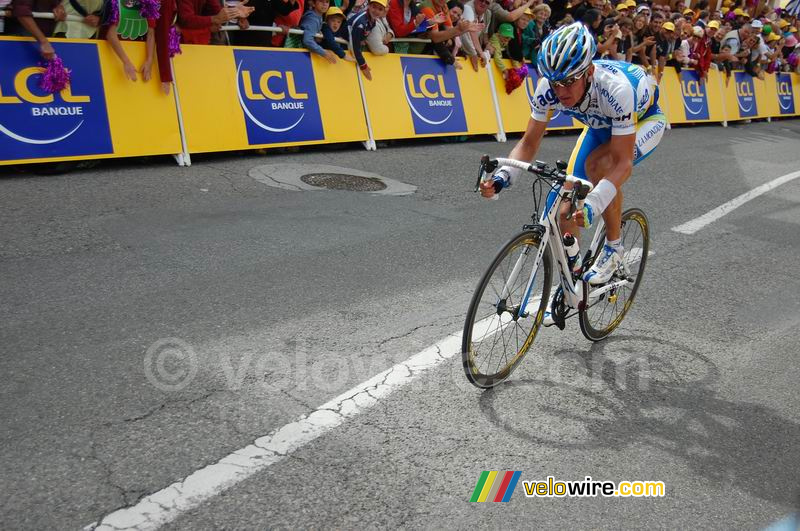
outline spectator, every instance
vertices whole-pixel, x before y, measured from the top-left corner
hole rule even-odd
[[[626,3],[622,2],[617,5],[615,9],[617,13],[617,20],[628,17],[630,13],[630,9]]]
[[[323,16],[343,19],[344,15],[338,7],[329,8],[329,0],[310,0],[310,9],[304,13],[300,21],[299,28],[303,30],[302,36],[290,34],[286,39],[285,46],[290,48],[303,47],[324,58],[332,64],[337,62],[337,57],[344,59],[345,53],[335,40],[330,27],[323,22]],[[317,43],[316,36],[319,32],[323,35],[322,44]]]
[[[273,24],[281,28],[283,32],[271,34],[270,41],[271,46],[276,47],[282,47],[286,38],[289,33],[289,29],[298,27],[301,19],[306,11],[305,8],[305,0],[295,0],[298,7],[287,14],[276,14]],[[324,15],[324,10],[321,15]],[[309,11],[313,10],[312,7]]]
[[[546,4],[539,4],[532,9],[533,17],[532,21],[528,24],[523,33],[523,54],[524,58],[530,61],[535,68],[538,60],[538,55],[542,41],[551,33],[551,28],[549,20],[551,15],[551,8]]]
[[[722,42],[722,46],[729,46],[732,54],[734,55],[738,55],[743,47],[743,44],[749,39],[752,34],[752,27],[748,24],[746,24],[738,29],[734,29],[726,34]]]
[[[323,47],[332,50],[341,58],[351,61],[356,61],[350,56],[345,54],[343,49],[335,39],[337,35],[341,34],[343,27],[345,32],[347,28],[346,20],[346,16],[340,7],[334,6],[328,8],[325,18],[325,24],[322,29],[323,37]]]
[[[182,30],[182,39],[185,44],[210,44],[212,31],[216,32],[224,24],[237,16],[236,8],[227,7],[223,8],[218,0],[178,0],[178,22]]]
[[[141,75],[143,81],[148,83],[152,74],[152,66],[155,48],[155,27],[158,19],[153,18],[145,19],[140,10],[139,1],[133,0],[119,7],[118,20],[108,19],[104,21],[107,25],[105,37],[111,47],[122,63],[124,75],[133,82],[137,81],[137,74]],[[141,67],[137,70],[120,43],[120,37],[122,40],[137,41],[144,39],[146,46],[146,54],[144,62]],[[106,0],[103,10],[107,15],[113,13],[111,3],[120,0]]]
[[[525,51],[525,31],[530,24],[533,17],[533,12],[528,8],[522,16],[513,24],[513,36],[509,42],[508,47],[508,56],[513,62],[517,63],[517,66],[522,64],[526,60]]]
[[[10,35],[31,36],[39,43],[40,53],[44,60],[49,61],[55,56],[55,52],[47,37],[52,35],[56,22],[64,21],[66,17],[66,12],[61,4],[61,0],[12,0],[11,7],[12,17],[5,32]],[[33,19],[32,12],[52,12],[55,20],[41,19]]]
[[[498,28],[498,30],[490,37],[489,42],[491,46],[493,59],[494,63],[500,71],[505,80],[507,76],[507,68],[503,59],[503,52],[505,52],[509,43],[514,36],[514,30],[512,25],[508,23],[502,23]]]
[[[63,0],[61,5],[64,9],[66,16],[75,16],[84,18],[81,22],[69,21],[65,20],[56,23],[53,34],[54,36],[75,39],[91,39],[97,37],[99,27],[101,22],[102,10],[104,4],[103,0]]]
[[[672,60],[672,56],[676,45],[675,26],[673,22],[664,22],[661,27],[661,30],[656,39],[656,46],[657,62],[658,66],[656,76],[657,81],[660,82],[663,70],[667,63]]]
[[[592,35],[597,40],[599,36],[599,32],[601,31],[602,15],[599,10],[593,8],[585,11],[585,12],[581,21],[589,30]],[[600,58],[600,52],[599,48],[595,59]]]
[[[636,16],[643,15],[645,18],[648,25],[649,25],[652,15],[653,17],[653,13],[651,10],[646,4],[642,4],[636,8],[635,13]]]
[[[700,11],[699,15],[695,24],[700,27],[704,29],[706,28],[710,20],[710,14],[708,10]]]
[[[389,0],[387,16],[388,24],[393,34],[399,38],[405,38],[422,30],[423,32],[427,29],[426,16],[420,12],[418,4],[412,0]],[[420,53],[424,45],[421,46],[417,43],[395,43],[395,51],[399,53]]]
[[[654,47],[655,43],[655,38],[649,30],[647,14],[640,13],[634,18],[632,35],[633,45],[630,51],[631,58],[630,61],[635,64],[642,65],[646,70],[650,70],[651,64],[649,53]]]
[[[269,26],[274,25],[276,16],[285,16],[300,7],[297,0],[252,0],[254,10],[249,16],[245,16],[250,24],[260,26]],[[271,38],[269,33],[250,31],[238,31],[233,33],[232,38],[233,44],[247,46],[265,46],[269,45]],[[188,0],[178,0],[180,7],[180,3]],[[209,2],[219,0],[208,0]]]
[[[463,14],[464,8],[463,4],[458,0],[450,0],[447,4],[451,20],[454,25],[458,24]]]
[[[695,26],[692,31],[692,35],[689,42],[690,46],[689,57],[689,65],[694,67],[700,78],[704,80],[707,79],[707,74],[711,64],[712,54],[708,38],[704,29],[699,26]]]
[[[574,20],[583,20],[585,14],[587,10],[593,7],[587,2],[583,0],[577,0],[568,4],[568,14],[571,15]]]
[[[374,55],[385,55],[391,52],[390,44],[395,37],[393,32],[386,17],[376,19],[375,26],[365,40],[368,50]],[[394,50],[399,53],[409,53],[408,43],[393,43],[400,48]],[[418,47],[413,50],[415,54],[421,49]]]
[[[451,14],[454,9],[461,9],[457,6],[450,6],[443,0],[433,0],[433,7],[428,19],[434,21],[429,34],[432,44],[433,52],[447,64],[453,64],[456,69],[461,69],[461,65],[455,60],[461,44],[460,35],[471,30],[480,30],[475,24],[465,20],[451,20]]]
[[[618,40],[621,36],[621,33],[615,19],[609,18],[602,22],[600,35],[597,40],[598,55],[599,54],[601,58],[607,58],[613,60],[617,60],[618,44]]]
[[[173,80],[170,60],[171,54],[175,52],[170,50],[170,42],[171,34],[178,31],[175,26],[177,15],[177,0],[161,0],[159,12],[160,15],[155,27],[156,55],[159,68],[159,72],[162,92],[167,96],[170,92],[171,84]]]
[[[367,80],[372,80],[371,70],[368,65],[363,55],[362,50],[363,42],[369,35],[375,26],[377,20],[385,17],[387,10],[387,0],[370,0],[366,10],[361,12],[350,20],[350,49],[357,62],[362,73]]]
[[[624,17],[617,21],[620,33],[617,51],[619,59],[628,62],[632,62],[633,50],[633,22],[630,18]]]
[[[482,29],[479,31],[472,31],[464,33],[461,37],[461,42],[462,48],[467,56],[474,70],[478,71],[478,64],[485,67],[485,59],[483,55],[484,48],[488,43],[488,33],[492,20],[492,13],[488,9],[490,0],[471,0],[464,4],[463,19],[478,24]]]

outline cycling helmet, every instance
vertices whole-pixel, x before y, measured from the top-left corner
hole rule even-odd
[[[558,29],[544,39],[538,57],[538,68],[541,75],[551,81],[560,81],[570,78],[583,72],[590,66],[596,53],[596,43],[590,32],[580,21]]]

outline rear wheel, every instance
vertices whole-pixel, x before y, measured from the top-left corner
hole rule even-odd
[[[540,260],[536,261],[540,249],[541,241],[539,234],[533,231],[524,231],[508,242],[499,252],[479,283],[469,307],[462,339],[462,360],[467,379],[478,388],[490,388],[504,381],[518,365],[533,342],[540,327],[548,301],[550,287],[552,283],[552,262],[549,251],[544,252]],[[535,267],[534,281],[525,292]],[[523,309],[522,301],[528,300]]]
[[[649,224],[646,216],[640,209],[629,209],[622,214],[621,242],[624,249],[623,264],[610,280],[609,284],[623,280],[628,280],[627,284],[606,292],[598,297],[587,300],[586,308],[579,313],[580,328],[585,337],[592,341],[599,341],[608,336],[621,322],[631,307],[643,275],[649,251]],[[589,289],[597,289],[599,285]]]

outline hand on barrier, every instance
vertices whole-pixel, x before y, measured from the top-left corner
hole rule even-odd
[[[478,70],[479,60],[478,56],[469,56],[469,60],[472,67],[475,72],[479,71]]]
[[[250,27],[249,21],[245,18],[238,18],[237,20],[237,24],[242,30],[246,30]]]
[[[367,80],[372,80],[371,69],[367,66],[365,66],[361,71],[364,76]]]
[[[246,6],[249,0],[243,0],[237,4],[234,8],[236,11],[238,16],[242,18],[247,18],[255,9],[254,7]]]
[[[52,60],[55,56],[55,52],[52,46],[49,41],[46,41],[40,44],[40,53],[44,60],[48,61]]]
[[[337,62],[337,58],[334,52],[330,50],[326,50],[325,53],[325,58],[329,63],[334,64]]]
[[[152,70],[152,61],[145,61],[140,70],[141,75],[144,82],[148,82],[151,78]]]
[[[95,15],[87,15],[83,20],[83,22],[87,25],[91,27],[96,28],[100,25],[100,20],[99,16]]]
[[[63,5],[58,5],[53,9],[54,19],[56,22],[65,21],[67,16],[64,8]]]
[[[135,67],[132,63],[128,62],[129,63],[123,64],[123,68],[126,79],[127,77],[130,81],[137,82],[137,71]]]

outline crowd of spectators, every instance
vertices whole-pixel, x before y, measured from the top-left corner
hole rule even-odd
[[[617,59],[639,64],[659,79],[666,67],[695,70],[704,79],[712,65],[728,73],[740,68],[754,76],[775,72],[800,71],[800,37],[797,17],[760,3],[743,0],[691,0],[520,0],[340,0],[117,0],[0,0],[0,9],[10,12],[2,29],[6,34],[33,36],[39,43],[42,56],[48,60],[54,53],[48,37],[107,38],[120,59],[127,78],[149,80],[153,62],[157,59],[163,88],[168,93],[171,80],[169,64],[170,42],[179,33],[181,42],[189,44],[221,44],[305,48],[331,62],[342,60],[357,62],[367,80],[373,77],[363,50],[376,55],[391,53],[431,53],[460,69],[455,57],[464,56],[476,71],[492,62],[505,74],[509,70],[502,59],[510,59],[515,66],[528,62],[535,66],[542,41],[554,29],[578,20],[588,27],[598,42],[597,58]],[[119,40],[142,40],[148,43],[145,63],[136,68],[127,57]],[[246,30],[252,26],[277,26],[278,31],[221,31],[223,26]],[[33,12],[53,12],[53,20],[32,17]]]

